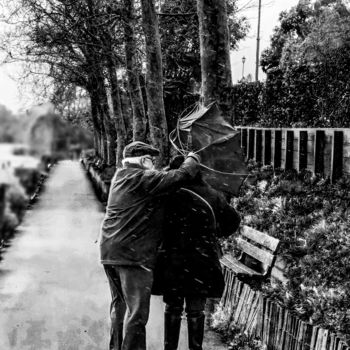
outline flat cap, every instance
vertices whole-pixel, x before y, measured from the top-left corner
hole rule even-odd
[[[126,145],[123,151],[123,156],[124,158],[135,157],[143,156],[145,155],[158,156],[160,152],[156,148],[152,147],[152,146],[140,141],[135,141],[131,143],[127,145]]]

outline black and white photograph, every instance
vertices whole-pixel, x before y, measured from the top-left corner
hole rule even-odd
[[[350,350],[350,0],[0,0],[0,350]]]

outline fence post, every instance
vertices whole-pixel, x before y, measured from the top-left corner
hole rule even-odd
[[[294,132],[291,130],[287,130],[286,133],[286,138],[285,143],[286,147],[285,154],[285,168],[286,170],[293,169],[293,154]]]
[[[252,127],[248,132],[248,141],[247,160],[255,158],[254,157],[254,153],[255,135],[255,131]]]
[[[317,174],[323,174],[324,172],[324,160],[325,140],[325,131],[323,130],[316,130],[315,138],[314,157],[314,173]]]
[[[274,133],[274,138],[275,136],[274,143],[274,157],[273,162],[274,168],[280,168],[281,166],[281,155],[282,137],[282,131],[280,130],[275,130]]]
[[[261,163],[262,159],[262,145],[263,147],[262,138],[262,131],[261,129],[257,129],[255,135],[255,161]]]
[[[241,147],[243,150],[244,155],[247,155],[247,130],[246,128],[242,128],[241,131]]]
[[[264,132],[264,165],[270,165],[271,163],[271,130],[269,130],[265,129]]]
[[[343,131],[334,131],[333,138],[332,146],[331,167],[331,181],[333,182],[335,181],[342,176],[343,168]]]
[[[308,136],[308,132],[306,131],[300,131],[299,136],[299,169],[297,170],[301,171],[307,168],[307,152]]]

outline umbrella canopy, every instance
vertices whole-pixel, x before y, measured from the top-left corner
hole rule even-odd
[[[218,190],[225,192],[231,195],[237,195],[241,185],[247,176],[248,172],[240,145],[240,133],[224,119],[216,103],[213,103],[206,107],[200,105],[197,109],[178,121],[177,128],[170,133],[170,141],[177,150],[183,154],[192,151],[198,153],[201,157],[201,164],[203,176],[208,183]]]

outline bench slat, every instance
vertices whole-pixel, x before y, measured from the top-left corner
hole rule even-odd
[[[279,267],[274,266],[271,271],[271,277],[283,283],[287,283],[288,281],[288,280],[285,276],[283,271],[278,268]]]
[[[242,227],[241,231],[241,235],[246,237],[251,240],[256,242],[262,246],[266,247],[274,253],[277,249],[279,244],[279,240],[264,233],[256,230],[246,225]]]
[[[278,256],[277,257],[273,267],[271,271],[271,277],[283,283],[287,283],[288,281],[288,280],[284,273],[286,270],[286,265],[282,258]]]
[[[221,264],[232,270],[236,275],[247,275],[252,277],[253,276],[262,276],[262,274],[251,269],[245,265],[241,263],[229,255],[224,255],[220,260]]]
[[[258,260],[259,261],[268,266],[271,266],[274,259],[274,255],[255,246],[246,241],[240,237],[238,237],[237,240],[238,245],[243,252]]]

